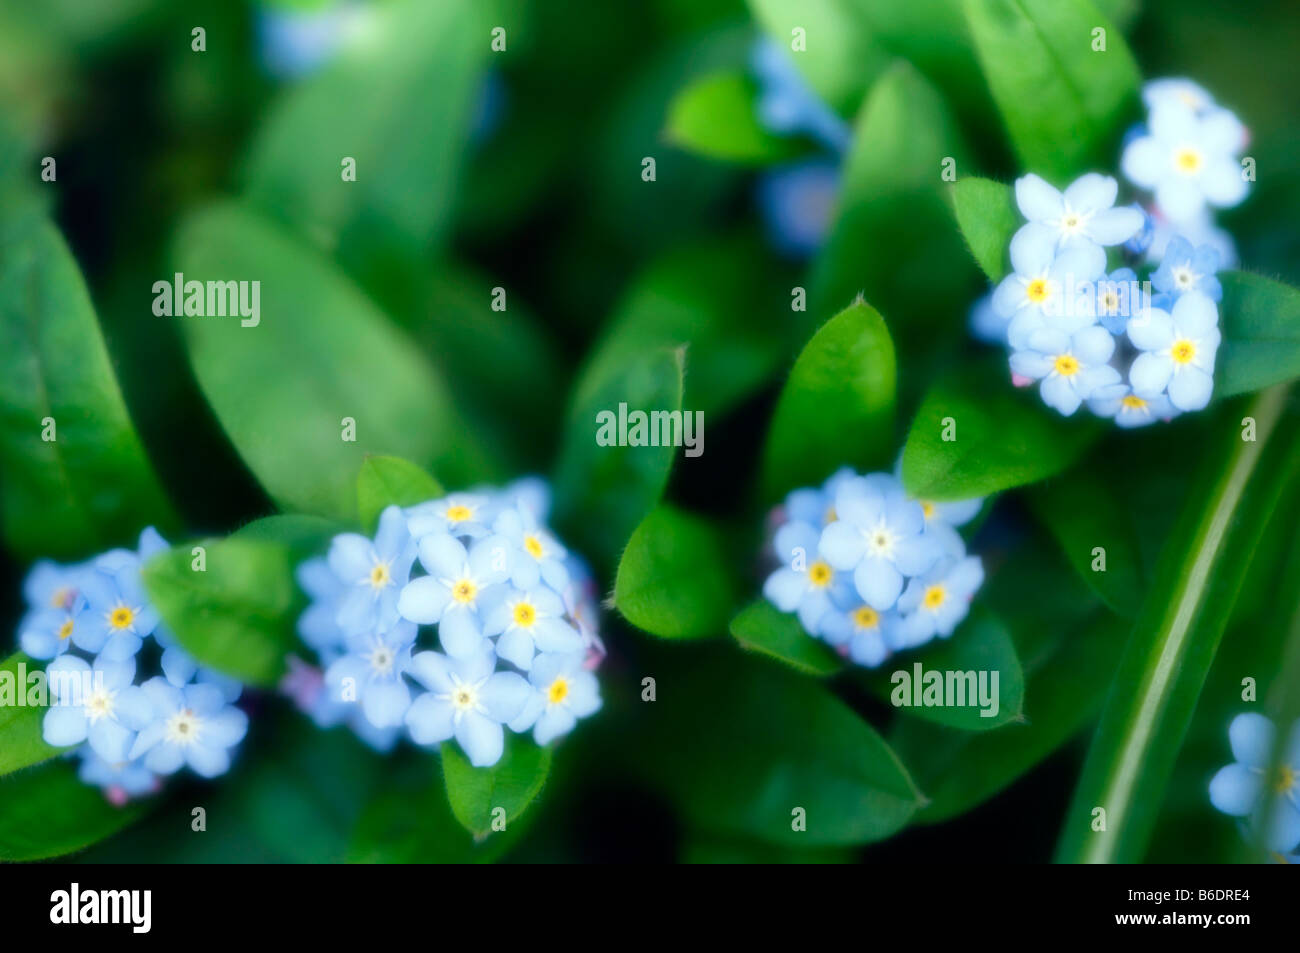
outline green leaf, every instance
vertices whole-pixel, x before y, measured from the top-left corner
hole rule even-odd
[[[60,749],[47,744],[43,739],[43,720],[47,708],[43,705],[28,705],[29,687],[27,680],[33,672],[43,672],[44,665],[19,652],[0,662],[0,776],[47,760],[60,753]]]
[[[965,168],[967,151],[953,117],[941,95],[912,66],[900,61],[879,78],[856,119],[853,143],[845,159],[834,221],[813,266],[809,301],[816,314],[832,313],[860,294],[890,317],[909,316],[905,327],[918,322],[918,311],[931,326],[951,327],[953,309],[966,309],[970,294],[970,271],[953,228],[942,179],[945,161],[956,161],[958,170]],[[925,288],[924,301],[918,301],[917,288]],[[925,343],[933,350],[932,334]]]
[[[493,834],[497,809],[503,809],[506,828],[524,813],[539,794],[547,779],[552,761],[552,747],[535,745],[530,738],[507,733],[505,751],[496,764],[488,768],[474,768],[458,749],[449,743],[440,746],[447,797],[453,813],[462,826],[479,840]]]
[[[440,498],[445,492],[438,481],[421,468],[401,458],[389,456],[369,456],[363,462],[357,483],[358,508],[362,527],[367,534],[374,533],[382,510],[390,505],[409,506]]]
[[[297,601],[288,546],[233,537],[203,542],[205,568],[197,571],[191,545],[183,545],[151,559],[141,574],[153,604],[183,647],[202,663],[254,685],[272,687],[285,670],[285,657],[295,644],[293,610]]]
[[[734,617],[730,625],[730,632],[745,650],[775,659],[802,673],[819,677],[833,674],[843,669],[843,662],[823,643],[809,635],[803,628],[795,614],[782,612],[765,599],[759,599],[749,605]]]
[[[753,80],[738,70],[709,74],[694,81],[679,94],[670,107],[664,134],[669,142],[686,150],[714,159],[757,165],[764,165],[792,158],[808,150],[808,144],[802,139],[772,134],[758,121],[756,106],[757,89]]]
[[[469,0],[449,0],[432,4],[417,0],[400,0],[372,9],[366,37],[315,76],[290,88],[275,105],[252,148],[243,176],[249,201],[339,255],[363,284],[366,270],[380,264],[392,247],[429,249],[441,242],[449,228],[489,47],[485,5]],[[355,181],[344,180],[343,159],[355,159]]]
[[[584,372],[575,389],[556,471],[556,522],[564,528],[565,536],[591,557],[612,563],[634,528],[658,502],[664,490],[674,457],[685,450],[678,446],[629,445],[637,436],[632,415],[681,412],[685,361],[684,349],[647,352],[619,366],[593,367]],[[649,424],[642,426],[642,436],[648,441]],[[612,440],[603,447],[598,438]],[[662,426],[655,431],[662,438]]]
[[[246,328],[235,318],[181,316],[171,319],[180,322],[188,342],[190,359],[203,392],[242,458],[274,499],[286,508],[349,521],[356,517],[355,477],[367,454],[393,454],[431,468],[456,483],[481,478],[485,469],[474,438],[459,426],[448,391],[404,335],[331,265],[237,204],[222,204],[200,211],[183,225],[176,247],[177,269],[193,279],[261,280],[260,322]],[[345,440],[347,421],[353,421],[355,440]]]
[[[1007,371],[997,362],[981,360],[939,379],[922,401],[905,443],[902,461],[902,479],[907,491],[916,497],[936,501],[970,499],[1044,479],[1069,468],[1099,437],[1103,428],[1094,420],[1066,419],[1041,403],[1036,391],[1018,393],[1006,385]]]
[[[764,451],[762,481],[764,497],[771,500],[796,487],[820,483],[843,464],[865,468],[881,462],[892,449],[896,367],[893,346],[883,319],[873,308],[859,299],[820,328],[800,353],[779,398]]]
[[[0,221],[0,386],[0,508],[5,538],[12,550],[24,557],[72,558],[134,540],[141,527],[155,522],[165,528],[175,520],[130,420],[81,273],[55,225],[35,214],[10,214]]]
[[[1014,188],[992,180],[975,177],[965,177],[952,184],[950,195],[956,220],[972,255],[991,282],[997,283],[1006,274],[1008,254],[1011,240],[1022,220],[1015,202]]]
[[[1300,290],[1255,274],[1233,271],[1220,275],[1224,291],[1221,313],[1223,344],[1219,355],[1220,380],[1216,390],[1216,397],[1226,397],[1253,391],[1300,376]]]
[[[62,856],[85,848],[116,833],[136,821],[149,807],[148,802],[134,801],[123,807],[112,806],[97,787],[83,783],[71,763],[60,761],[0,777],[0,861],[30,861]]]
[[[296,514],[278,514],[254,520],[232,534],[232,538],[283,545],[289,550],[292,561],[295,565],[308,557],[321,554],[326,550],[332,537],[348,530],[343,524],[319,517]]]
[[[1135,525],[1119,494],[1125,475],[1133,472],[1131,459],[1124,457],[1123,466],[1115,466],[1103,455],[1094,462],[1075,469],[1061,478],[1044,482],[1031,490],[1028,497],[1031,507],[1041,523],[1056,539],[1070,564],[1111,609],[1129,619],[1136,614],[1148,584]]]
[[[986,609],[976,606],[948,639],[937,639],[914,651],[895,656],[883,667],[875,671],[864,670],[864,681],[877,696],[895,706],[900,713],[966,731],[985,731],[1024,719],[1024,676],[1016,648],[1002,623]],[[946,679],[953,673],[975,673],[976,683],[964,678],[952,682],[954,689],[965,693],[965,704],[952,706],[898,705],[895,698],[910,702],[925,688],[924,676],[936,671]],[[991,690],[993,674],[997,675],[996,697],[985,704],[978,694],[979,678],[986,672],[986,684]],[[906,682],[897,676],[901,672],[908,674]]]
[[[965,14],[988,84],[1024,168],[1061,184],[1094,166],[1111,167],[1123,120],[1137,101],[1140,73],[1120,31],[1087,0],[965,0]],[[1105,30],[1105,51],[1093,50],[1096,29]]]
[[[733,585],[725,567],[729,564],[719,531],[706,520],[668,505],[659,505],[635,528],[620,559],[614,590],[613,604],[630,623],[654,635],[676,639],[704,637],[721,633],[732,603]]]
[[[1133,862],[1141,860],[1164,795],[1165,787],[1254,551],[1284,486],[1300,471],[1300,444],[1291,439],[1297,417],[1286,410],[1287,392],[1281,384],[1260,394],[1244,413],[1256,420],[1256,440],[1242,441],[1235,411],[1221,426],[1221,443],[1206,449],[1205,479],[1196,484],[1173,535],[1165,544],[1163,556],[1121,661],[1069,811],[1057,850],[1058,860],[1080,862]],[[1092,829],[1093,811],[1099,807],[1106,811],[1106,830]]]
[[[809,847],[867,843],[886,838],[906,824],[923,800],[901,762],[874,730],[815,680],[733,651],[702,659],[695,652],[683,669],[665,669],[659,679],[657,713],[642,750],[648,764],[654,765],[653,780],[674,800],[686,823],[710,833],[739,835],[772,844]],[[806,831],[795,830],[796,808],[806,813]]]

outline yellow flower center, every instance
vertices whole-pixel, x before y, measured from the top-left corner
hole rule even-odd
[[[921,504],[924,519],[928,520],[931,519],[935,512],[935,507],[933,503],[929,501],[921,501],[920,506]]]
[[[533,605],[525,602],[520,602],[515,605],[513,611],[513,620],[516,625],[527,628],[532,626],[536,620],[537,614]]]
[[[388,564],[384,562],[378,562],[373,567],[370,574],[370,583],[373,589],[381,589],[387,586],[391,581],[391,577]]]
[[[1179,364],[1186,364],[1193,360],[1196,354],[1196,346],[1192,341],[1184,339],[1175,343],[1171,349],[1171,356],[1174,361]]]
[[[469,603],[474,601],[477,593],[477,586],[472,580],[466,579],[462,579],[454,584],[452,588],[452,595],[455,600],[462,603]]]
[[[1080,219],[1077,214],[1071,213],[1063,218],[1062,223],[1063,230],[1072,231],[1078,228],[1080,224]]]
[[[166,734],[169,740],[183,746],[196,742],[200,733],[200,723],[191,709],[182,709],[170,718],[166,727]]]
[[[1284,794],[1292,790],[1297,784],[1300,777],[1294,769],[1287,765],[1280,765],[1274,778],[1273,789],[1275,793]]]
[[[823,588],[829,585],[833,577],[833,571],[827,563],[819,560],[811,565],[808,572],[808,576],[811,583],[818,588]]]
[[[88,719],[93,723],[104,717],[112,715],[114,707],[112,696],[105,690],[101,689],[91,693],[85,702],[85,709]]]
[[[1057,374],[1066,377],[1072,376],[1078,372],[1080,368],[1078,360],[1071,355],[1067,354],[1063,354],[1056,357],[1054,363],[1054,368]]]
[[[1039,278],[1029,282],[1026,288],[1026,294],[1029,300],[1034,303],[1041,303],[1048,297],[1049,291],[1048,284],[1045,279]]]
[[[867,629],[875,628],[879,622],[879,615],[875,610],[868,606],[862,606],[854,611],[853,616],[854,623],[858,628]]]
[[[549,703],[553,705],[561,703],[567,696],[569,692],[569,688],[567,680],[562,677],[558,677],[550,685],[547,693]]]
[[[544,554],[544,549],[543,545],[538,537],[534,535],[529,535],[524,538],[523,544],[526,551],[535,559],[541,559]]]
[[[452,694],[452,701],[454,706],[461,710],[466,710],[474,707],[475,701],[475,694],[470,686],[464,685],[460,685]]]
[[[74,621],[69,617],[61,626],[58,632],[58,639],[63,640],[69,638],[74,629]]]
[[[123,605],[117,607],[110,612],[108,621],[111,627],[120,630],[130,627],[133,623],[135,616],[135,610]]]
[[[1185,174],[1193,174],[1201,168],[1203,161],[1201,153],[1196,149],[1189,147],[1184,147],[1175,153],[1175,166],[1177,170]]]
[[[471,508],[463,504],[454,504],[449,506],[446,511],[446,518],[451,522],[461,522],[469,520],[473,514]]]
[[[1121,403],[1125,408],[1134,409],[1142,409],[1147,407],[1147,401],[1135,395],[1130,394],[1125,396],[1121,399]]]
[[[832,504],[826,511],[824,518],[824,523],[828,525],[837,520],[837,513],[835,508]]]
[[[1103,294],[1102,299],[1103,310],[1109,313],[1117,312],[1119,308],[1119,297],[1117,293],[1113,291],[1108,291]]]
[[[946,589],[941,584],[936,584],[928,587],[925,591],[923,598],[923,603],[925,608],[933,610],[939,608],[946,600],[947,596]]]

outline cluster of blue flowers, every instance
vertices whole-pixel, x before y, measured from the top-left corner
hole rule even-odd
[[[65,566],[46,561],[37,562],[25,580],[24,593],[29,609],[20,624],[19,640],[22,650],[34,659],[51,660],[45,671],[50,706],[43,721],[43,739],[55,747],[72,747],[69,756],[80,759],[79,774],[85,782],[99,786],[115,804],[158,789],[162,777],[185,767],[208,779],[227,772],[233,750],[245,736],[249,719],[236,705],[242,686],[235,680],[202,668],[178,645],[151,605],[139,575],[144,562],[168,546],[152,527],[142,533],[136,550],[114,549],[81,564]]]
[[[864,476],[844,467],[818,488],[801,488],[790,493],[778,511],[772,547],[780,566],[765,580],[764,596],[782,611],[796,613],[803,629],[860,665],[876,668],[895,652],[922,645],[935,637],[948,638],[968,613],[970,602],[985,578],[980,558],[966,554],[965,542],[955,528],[969,522],[981,510],[983,499],[941,503],[909,499],[896,475],[873,473]]]
[[[374,539],[353,533],[335,536],[327,556],[310,560],[299,567],[298,578],[313,600],[298,622],[299,635],[319,654],[320,669],[298,664],[284,687],[320,725],[346,722],[367,742],[383,751],[393,747],[404,732],[419,745],[434,745],[454,738],[474,766],[491,766],[502,756],[505,730],[529,732],[538,745],[545,745],[600,708],[599,686],[593,671],[605,654],[596,629],[596,592],[589,570],[544,526],[550,500],[543,484],[523,480],[503,491],[474,490],[404,508],[390,506],[382,512]],[[439,652],[417,645],[422,626],[436,627]]]
[[[1026,221],[1010,241],[1011,272],[975,310],[971,320],[977,336],[1008,345],[1013,383],[1023,387],[1038,381],[1043,402],[1067,417],[1083,407],[1128,429],[1204,408],[1212,396],[1215,359],[1221,339],[1218,308],[1223,292],[1216,274],[1226,254],[1221,240],[1207,241],[1206,206],[1234,204],[1245,196],[1246,182],[1235,154],[1246,139],[1236,116],[1212,104],[1196,86],[1180,79],[1149,83],[1144,94],[1150,107],[1149,123],[1133,134],[1124,154],[1123,170],[1136,185],[1155,190],[1155,204],[1150,211],[1139,205],[1115,207],[1119,183],[1097,172],[1083,175],[1061,192],[1033,173],[1015,182],[1016,203]],[[1159,238],[1159,266],[1141,283],[1135,267],[1151,257]],[[1121,268],[1108,264],[1108,246],[1127,259]],[[1196,110],[1182,100],[1195,92],[1203,104]]]
[[[1277,764],[1273,763],[1277,733],[1275,725],[1266,716],[1247,712],[1234,718],[1229,728],[1229,741],[1235,762],[1218,771],[1209,784],[1210,799],[1217,809],[1230,816],[1242,818],[1243,834],[1249,842],[1262,844],[1281,863],[1300,863],[1300,719],[1292,724]]]

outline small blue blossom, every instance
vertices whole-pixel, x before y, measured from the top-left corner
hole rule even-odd
[[[441,499],[422,503],[407,509],[406,514],[410,533],[417,540],[429,534],[443,534],[477,538],[489,535],[492,524],[497,515],[498,506],[488,493],[455,493]]]
[[[935,540],[924,535],[925,521],[922,504],[907,498],[899,482],[885,473],[846,481],[838,490],[835,501],[837,520],[823,529],[819,549],[830,567],[842,571],[852,570],[856,591],[869,606],[879,612],[892,608],[902,591],[905,578],[927,572],[940,557],[941,551]]]
[[[511,581],[520,589],[533,589],[542,579],[555,592],[562,592],[569,581],[564,561],[568,553],[551,532],[541,525],[529,509],[522,507],[511,507],[502,510],[493,524],[493,532],[510,542]]]
[[[51,703],[43,721],[43,738],[48,744],[58,747],[73,745],[86,741],[95,753],[110,763],[126,761],[137,731],[149,720],[150,708],[138,689],[131,684],[135,673],[135,660],[113,661],[98,657],[93,666],[73,655],[63,655],[51,662],[46,671],[50,687]]]
[[[1099,417],[1112,418],[1119,427],[1128,429],[1145,426],[1159,420],[1170,420],[1180,412],[1170,403],[1168,397],[1162,394],[1151,398],[1137,397],[1127,384],[1119,383],[1098,388],[1088,402],[1089,409]]]
[[[78,776],[83,783],[102,788],[110,802],[120,806],[130,799],[153,793],[160,787],[160,779],[140,762],[124,761],[111,763],[102,758],[88,746],[79,750],[81,761],[78,770]]]
[[[769,239],[780,253],[794,259],[804,259],[815,253],[821,246],[829,230],[838,200],[840,185],[840,171],[837,163],[823,159],[809,159],[779,165],[765,170],[758,179],[757,188],[758,203]]]
[[[1119,186],[1114,178],[1088,172],[1061,192],[1037,175],[1029,174],[1017,179],[1015,186],[1017,205],[1028,222],[1018,230],[1012,241],[1012,250],[1019,246],[1040,246],[1052,254],[1076,248],[1098,247],[1121,244],[1134,236],[1143,226],[1143,215],[1129,207],[1113,208]]]
[[[828,644],[847,653],[855,663],[872,668],[879,667],[891,654],[892,634],[899,621],[898,616],[892,612],[880,613],[866,604],[861,604],[844,611],[836,609],[827,614],[823,621],[821,634]]]
[[[140,730],[129,754],[132,761],[142,758],[146,768],[160,775],[171,775],[186,764],[201,777],[211,778],[224,774],[230,767],[231,749],[244,738],[248,727],[248,717],[242,710],[227,704],[221,690],[210,684],[192,684],[179,689],[160,676],[145,681],[139,688],[151,707],[151,719]]]
[[[403,678],[410,665],[412,649],[416,636],[416,626],[408,622],[399,622],[387,630],[349,637],[346,653],[329,665],[324,677],[331,699],[342,702],[359,702],[368,721],[377,728],[391,728],[401,724],[411,701],[409,688]]]
[[[1235,242],[1227,232],[1215,225],[1213,218],[1208,211],[1203,211],[1189,220],[1175,224],[1157,212],[1152,216],[1153,228],[1152,238],[1146,253],[1146,262],[1162,260],[1170,244],[1174,239],[1182,237],[1195,247],[1209,245],[1219,256],[1219,269],[1235,268],[1239,261]]]
[[[488,599],[484,612],[484,636],[499,636],[495,648],[499,657],[527,672],[531,667],[535,652],[552,653],[578,652],[583,646],[583,639],[577,629],[565,620],[565,605],[558,594],[542,586],[527,591],[514,588],[499,587]]]
[[[1155,236],[1156,224],[1154,218],[1140,205],[1134,204],[1130,206],[1142,215],[1143,223],[1141,227],[1123,246],[1124,251],[1132,255],[1141,256],[1149,251]]]
[[[1114,350],[1115,340],[1104,327],[1093,325],[1069,335],[1061,331],[1046,329],[1029,334],[1025,347],[1011,354],[1010,365],[1013,372],[1026,378],[1042,381],[1040,391],[1044,403],[1066,416],[1071,415],[1100,388],[1120,381],[1120,373],[1108,364]]]
[[[407,582],[416,553],[416,547],[407,528],[407,522],[399,506],[388,506],[381,514],[376,535],[373,541],[357,533],[340,534],[332,540],[327,564],[345,587],[339,604],[335,620],[346,634],[356,634],[386,628],[396,621],[398,595]]]
[[[410,706],[405,719],[412,739],[419,745],[433,745],[454,738],[475,767],[490,767],[500,759],[504,748],[504,725],[520,715],[530,695],[530,684],[515,672],[495,671],[496,655],[485,643],[481,649],[459,660],[431,651],[417,653],[412,659],[410,674],[429,691],[419,695]]]
[[[1183,411],[1200,410],[1208,404],[1212,393],[1214,363],[1221,336],[1217,325],[1218,313],[1213,301],[1200,292],[1191,291],[1179,296],[1170,312],[1155,308],[1147,309],[1130,320],[1128,330],[1129,339],[1141,352],[1130,369],[1130,382],[1134,394],[1145,399],[1152,399],[1166,392],[1173,407]]]
[[[1188,240],[1180,236],[1169,242],[1160,265],[1152,276],[1152,284],[1160,291],[1177,296],[1192,291],[1198,291],[1216,302],[1222,299],[1222,288],[1216,273],[1219,267],[1219,252],[1208,244],[1194,248]]]
[[[911,580],[897,603],[902,618],[897,628],[897,638],[900,646],[911,647],[925,643],[934,637],[947,638],[967,615],[973,595],[984,582],[983,562],[977,557],[969,556],[962,559],[945,558],[926,574]]]
[[[483,637],[480,608],[487,588],[506,579],[508,575],[508,542],[498,537],[477,540],[468,551],[462,543],[451,535],[436,533],[421,538],[419,548],[419,560],[429,574],[413,580],[404,587],[398,601],[398,611],[402,617],[418,624],[438,624],[440,641],[445,652],[454,658],[461,659],[478,654]]]
[[[201,666],[197,662],[189,653],[173,642],[164,649],[160,662],[164,675],[169,682],[179,688],[193,682],[212,685],[218,688],[228,703],[235,703],[242,695],[243,685],[238,679]],[[155,638],[159,637],[165,630],[161,625],[155,632]]]
[[[1143,307],[1141,287],[1138,282],[1136,273],[1131,268],[1119,268],[1096,282],[1096,314],[1101,325],[1113,335],[1125,334],[1128,320]]]
[[[977,339],[985,343],[997,345],[1005,344],[1010,320],[1009,316],[1001,314],[993,305],[993,296],[990,292],[977,299],[969,314],[968,321],[972,335]]]
[[[802,522],[789,522],[776,532],[774,547],[780,565],[767,579],[763,588],[764,596],[783,612],[796,612],[804,629],[814,635],[819,633],[822,619],[836,604],[847,605],[853,596],[848,576],[837,573],[827,560],[818,555],[821,527]]]
[[[553,740],[570,732],[578,720],[592,715],[602,707],[598,682],[593,672],[587,669],[582,653],[547,653],[538,656],[529,673],[530,691],[521,713],[507,723],[511,730],[522,733],[532,727],[534,740],[539,745],[547,745]]]
[[[1245,132],[1239,120],[1228,110],[1216,108],[1200,114],[1184,103],[1168,99],[1158,103],[1150,111],[1147,134],[1130,143],[1124,150],[1121,163],[1124,174],[1136,185],[1154,192],[1155,202],[1164,216],[1175,223],[1186,222],[1201,214],[1207,206],[1230,207],[1242,201],[1249,188],[1236,155],[1245,143]]]
[[[1253,834],[1261,838],[1268,850],[1284,855],[1300,851],[1300,721],[1294,722],[1281,754],[1280,764],[1272,764],[1277,727],[1267,718],[1255,712],[1235,716],[1229,728],[1229,740],[1235,762],[1218,771],[1209,784],[1210,800],[1217,809],[1231,816],[1248,818]]]
[[[305,561],[295,570],[295,576],[300,586],[310,597],[310,602],[297,621],[297,631],[305,643],[317,651],[341,647],[345,640],[345,633],[337,621],[339,609],[346,587],[330,567],[327,558],[315,557]]]
[[[1096,244],[1074,248],[1055,256],[1045,244],[1025,243],[1017,246],[1013,243],[1011,257],[1013,271],[998,284],[993,293],[993,306],[999,315],[1008,320],[1007,340],[1013,349],[1023,348],[1033,332],[1050,328],[1071,333],[1096,322],[1094,303],[1095,281],[1104,274],[1105,254]]]
[[[836,152],[845,152],[852,137],[847,123],[832,111],[808,85],[789,53],[773,40],[764,37],[756,43],[751,56],[751,64],[759,85],[759,96],[756,106],[759,122],[772,133],[788,136],[805,134]]]
[[[83,598],[77,597],[70,608],[47,608],[29,612],[20,623],[20,647],[30,657],[43,660],[55,658],[74,645],[87,653],[96,654],[107,640],[103,628],[90,613],[88,604]]]

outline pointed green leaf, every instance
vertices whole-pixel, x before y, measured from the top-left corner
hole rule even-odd
[[[719,531],[706,520],[668,505],[659,505],[635,528],[620,559],[614,590],[613,606],[632,624],[656,636],[675,639],[704,637],[721,634],[732,603],[733,585],[726,568],[728,563]]]
[[[808,150],[808,144],[799,138],[777,135],[767,130],[758,120],[756,109],[757,88],[753,80],[738,70],[709,74],[696,80],[680,92],[670,107],[664,134],[670,143],[691,152],[714,159],[756,165],[764,165],[790,159]]]
[[[1016,230],[1023,222],[1015,202],[1014,188],[992,180],[975,177],[967,177],[958,180],[951,188],[950,196],[958,225],[973,256],[991,282],[997,283],[1006,274],[1010,242]]]
[[[1223,344],[1218,357],[1220,368],[1216,397],[1226,397],[1253,391],[1300,376],[1300,290],[1255,274],[1234,271],[1221,274],[1224,293],[1221,309]]]
[[[485,768],[474,768],[458,748],[448,742],[440,746],[447,796],[455,818],[478,840],[500,831],[499,825],[504,821],[506,828],[524,813],[540,793],[549,773],[552,760],[552,748],[535,745],[531,737],[507,733],[504,754],[495,765]]]
[[[821,483],[843,464],[867,469],[884,461],[892,446],[896,366],[891,337],[878,311],[859,299],[820,328],[800,353],[779,398],[764,451],[762,484],[765,499],[774,500],[795,487]]]
[[[150,560],[141,574],[153,604],[182,646],[203,664],[261,687],[273,687],[285,670],[285,658],[295,645],[294,616],[296,593],[288,546],[234,537],[204,542],[202,570],[190,545],[181,545]]]
[[[803,628],[795,614],[782,612],[763,598],[752,603],[735,616],[730,625],[730,632],[745,650],[775,659],[802,673],[815,676],[831,675],[841,670],[844,663],[822,642],[809,635]]]
[[[445,492],[437,480],[420,467],[401,458],[389,456],[370,456],[363,462],[357,484],[358,509],[363,530],[368,534],[373,533],[383,509],[390,505],[409,506],[440,498]]]
[[[116,833],[139,819],[149,808],[148,802],[134,801],[122,807],[113,806],[98,788],[80,781],[74,764],[60,761],[0,777],[0,861],[30,861],[62,856],[81,850]]]

